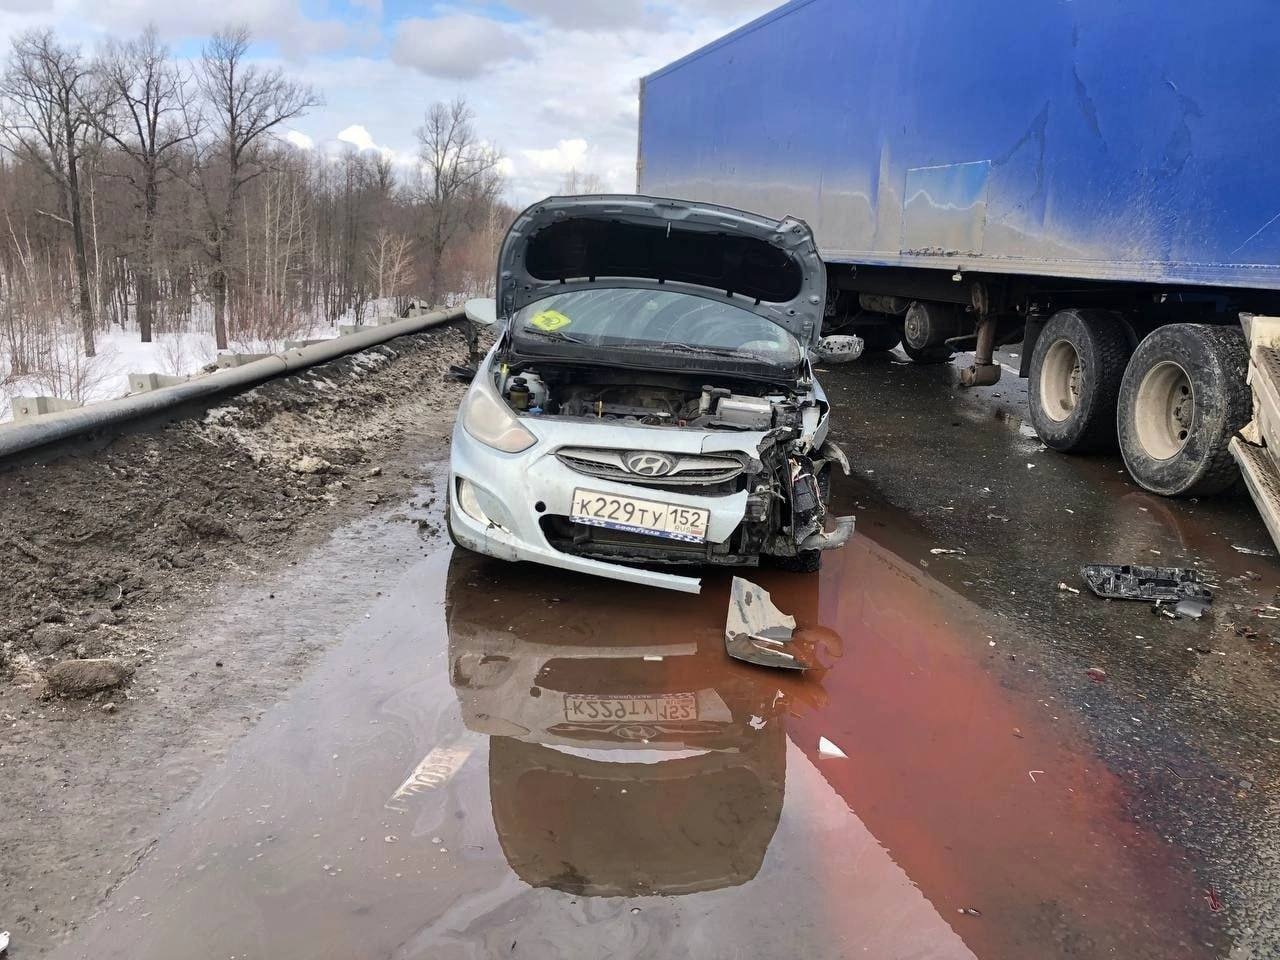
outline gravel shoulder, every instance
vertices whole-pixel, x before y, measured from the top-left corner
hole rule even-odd
[[[326,630],[353,597],[369,595],[396,559],[386,543],[427,550],[441,541],[434,485],[463,386],[442,376],[449,364],[465,362],[469,349],[462,329],[452,326],[408,337],[268,383],[162,428],[124,435],[94,453],[56,455],[0,473],[0,566],[6,581],[0,596],[0,844],[0,927],[14,932],[10,957],[38,956],[58,943],[141,862],[155,842],[154,823],[264,710],[283,696],[335,635]],[[288,585],[320,544],[327,544],[328,567],[309,574],[314,611],[301,621],[292,609],[290,634],[236,631],[236,609],[222,609],[260,592],[260,603],[286,602]],[[193,628],[216,612],[227,629]]]

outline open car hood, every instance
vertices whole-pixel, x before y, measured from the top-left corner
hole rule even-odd
[[[599,287],[657,287],[669,291],[684,291],[747,309],[787,330],[807,347],[818,342],[826,298],[826,271],[807,223],[791,217],[780,220],[712,204],[629,195],[570,196],[550,197],[526,209],[507,231],[498,260],[497,309],[499,318],[507,322],[519,308],[549,295]]]

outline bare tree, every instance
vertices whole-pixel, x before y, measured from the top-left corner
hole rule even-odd
[[[199,81],[212,139],[206,145],[204,160],[199,166],[199,183],[207,220],[207,252],[212,262],[211,277],[215,335],[218,350],[227,348],[228,244],[232,234],[237,203],[246,184],[267,170],[263,148],[269,143],[276,128],[322,102],[311,87],[288,79],[278,68],[266,69],[247,62],[251,33],[241,25],[218,32],[205,47],[199,65]]]
[[[597,174],[593,172],[579,172],[575,166],[566,175],[561,188],[563,193],[570,196],[579,195],[602,194],[607,192],[603,179]]]
[[[137,315],[141,342],[150,342],[158,295],[156,283],[156,227],[162,179],[168,175],[170,163],[182,146],[199,135],[200,118],[189,111],[188,83],[171,62],[168,48],[160,42],[153,26],[149,26],[138,38],[122,43],[110,41],[97,65],[113,107],[101,133],[127,156],[130,162],[124,177],[137,193],[141,210],[141,255],[135,269],[137,293]]]
[[[95,356],[93,309],[82,212],[80,168],[89,135],[97,128],[101,105],[90,68],[77,48],[60,46],[51,31],[27,31],[13,40],[9,63],[0,84],[0,98],[3,102],[2,142],[16,156],[37,166],[58,188],[60,212],[38,211],[72,228],[81,331],[85,356]]]
[[[366,263],[376,289],[379,303],[389,297],[402,297],[413,280],[409,238],[384,228],[379,229],[366,250]]]
[[[502,181],[498,168],[501,158],[500,152],[480,139],[473,127],[474,115],[465,99],[459,98],[450,103],[436,102],[428,111],[424,123],[416,132],[419,143],[419,156],[422,166],[419,197],[428,214],[427,237],[429,279],[428,294],[430,303],[437,304],[442,293],[440,276],[446,250],[461,226],[477,211],[489,209],[500,190]]]

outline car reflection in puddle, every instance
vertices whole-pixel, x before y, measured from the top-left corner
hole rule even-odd
[[[456,551],[450,566],[446,599],[451,679],[467,728],[489,736],[489,784],[494,823],[504,854],[515,873],[530,885],[590,896],[675,895],[740,885],[756,877],[779,822],[784,797],[787,742],[783,716],[822,700],[821,670],[782,674],[731,661],[723,648],[725,590],[712,587],[699,596],[663,594],[656,608],[652,591],[634,590],[526,567],[518,572]],[[803,625],[817,610],[817,579],[811,577],[812,610],[794,610]]]

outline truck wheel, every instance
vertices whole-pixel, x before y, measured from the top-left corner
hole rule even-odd
[[[905,316],[902,340],[903,350],[913,362],[920,364],[946,363],[950,360],[955,350],[945,340],[959,335],[959,309],[955,305],[920,301],[912,303]]]
[[[892,323],[855,329],[854,332],[861,336],[864,341],[864,354],[881,353],[889,351],[899,344],[902,338],[901,327]]]
[[[1053,314],[1040,333],[1031,360],[1029,382],[1029,417],[1040,439],[1050,448],[1063,452],[1083,452],[1116,447],[1116,404],[1130,349],[1120,315],[1106,310],[1069,309]]]
[[[1139,344],[1127,366],[1120,389],[1117,422],[1121,453],[1130,474],[1146,490],[1165,496],[1201,496],[1221,492],[1238,480],[1239,472],[1227,446],[1232,438],[1252,417],[1252,397],[1246,379],[1249,357],[1242,331],[1239,327],[1178,323],[1159,327]]]

